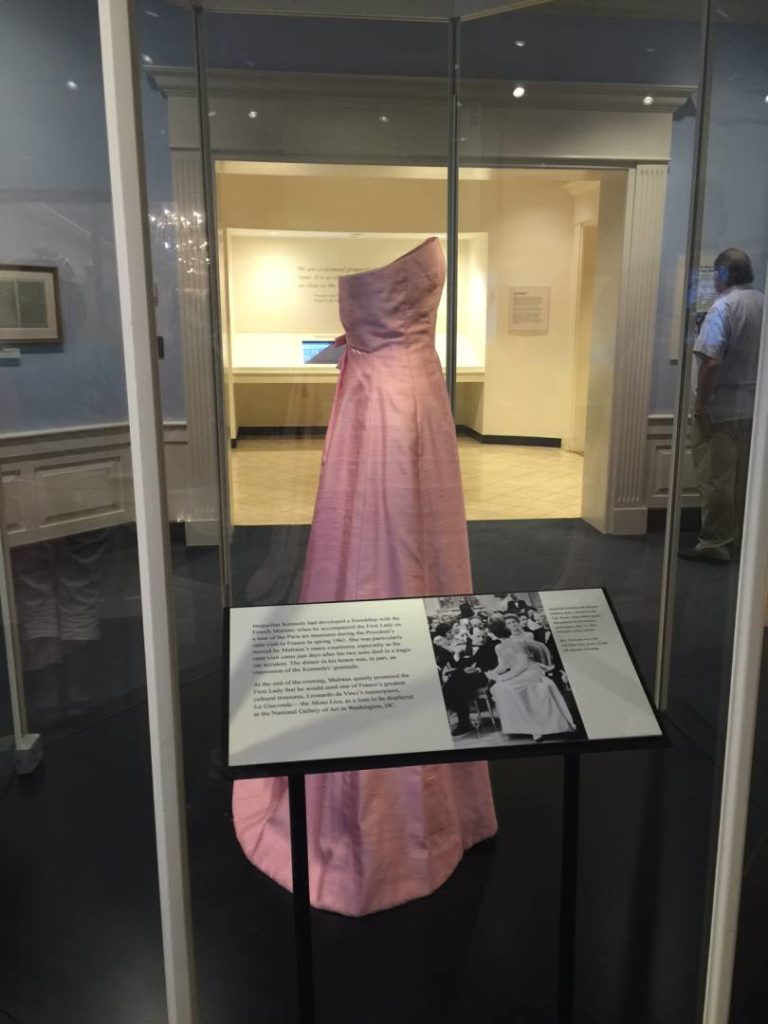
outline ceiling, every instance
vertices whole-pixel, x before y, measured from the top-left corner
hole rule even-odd
[[[632,19],[697,21],[701,19],[706,0],[505,0],[382,0],[174,0],[181,6],[197,6],[212,12],[278,14],[329,17],[434,21],[445,21],[453,17],[469,19],[536,7],[547,13]],[[768,25],[768,3],[764,0],[721,0],[715,13],[716,20],[738,24]]]

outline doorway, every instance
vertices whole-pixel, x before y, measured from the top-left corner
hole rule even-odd
[[[442,239],[446,175],[442,168],[290,163],[220,160],[216,164],[221,303],[231,448],[232,519],[235,527],[311,523],[323,442],[337,377],[334,338],[341,330],[336,303],[336,283],[340,273],[380,266],[431,233]],[[456,418],[468,520],[580,518],[583,450],[569,444],[571,395],[580,394],[583,438],[590,347],[600,172],[581,169],[484,169],[462,171],[458,249],[458,304]],[[445,365],[445,293],[437,320],[436,348]]]

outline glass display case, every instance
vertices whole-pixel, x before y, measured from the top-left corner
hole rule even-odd
[[[144,422],[156,422],[165,478],[160,513],[169,521],[168,551],[140,574],[169,586],[183,728],[154,780],[169,802],[182,744],[188,768],[174,842],[176,919],[162,896],[168,991],[200,998],[200,1020],[294,1019],[290,896],[259,870],[229,786],[219,777],[222,607],[289,605],[307,599],[309,577],[350,571],[342,599],[481,593],[524,632],[543,628],[525,602],[536,592],[605,587],[670,739],[669,750],[595,755],[581,770],[575,1018],[600,1022],[698,1020],[714,967],[706,968],[717,853],[739,830],[721,815],[721,786],[735,767],[725,745],[744,681],[734,667],[734,638],[746,604],[739,529],[731,530],[720,565],[697,556],[709,512],[700,418],[701,332],[711,333],[723,289],[762,285],[766,275],[767,21],[760,5],[704,0],[634,4],[579,0],[499,4],[418,0],[408,3],[99,0],[103,48],[116,11],[131,17],[133,38],[111,42],[129,56],[138,99],[141,208],[124,211],[127,224],[144,224],[158,402],[141,395]],[[6,612],[5,643],[18,643],[30,723],[47,741],[66,742],[74,784],[95,762],[81,734],[112,737],[142,778],[145,733],[123,719],[155,698],[141,664],[150,624],[139,612],[136,510],[151,501],[133,475],[122,349],[143,339],[121,336],[118,308],[119,233],[114,235],[105,129],[118,115],[102,106],[96,7],[77,0],[77,32],[11,5],[8,56],[15,112],[0,181],[10,216],[6,264],[56,265],[61,285],[62,340],[1,353],[0,375],[14,382],[0,406],[0,455],[17,622]],[[358,918],[314,914],[319,1016],[335,1022],[386,1019],[495,1020],[500,1012],[531,1022],[554,1020],[559,928],[551,881],[559,869],[560,760],[542,757],[490,768],[499,834],[470,851],[429,898]],[[388,369],[390,385],[340,417],[342,392],[361,388],[359,332],[391,344],[429,273],[433,287],[418,324],[436,355]],[[748,1024],[767,962],[756,898],[743,911],[732,1020]],[[752,789],[746,892],[763,891],[765,815],[759,783]],[[340,293],[383,278],[398,281],[362,327]],[[749,254],[754,280],[717,285],[722,253],[735,247]],[[36,38],[51,42],[50,107],[28,69]],[[19,835],[27,813],[44,827],[51,808],[32,790],[28,805],[12,804],[11,830]],[[161,981],[135,957],[130,966],[147,984],[147,1016],[163,1016]],[[117,780],[149,826],[149,795],[120,772]],[[285,796],[274,788],[259,826],[284,826]],[[476,734],[495,722],[491,691],[472,713]],[[140,942],[159,950],[157,921],[132,918]],[[355,453],[353,487],[336,462],[340,435]],[[30,987],[8,1006],[21,1020],[39,1012]],[[115,814],[106,817],[113,857],[123,841]],[[754,762],[758,780],[766,741],[761,716]],[[744,464],[754,414],[747,410],[739,453]],[[87,1019],[87,998],[73,995],[72,1018]],[[18,847],[35,869],[35,836]],[[194,920],[195,967],[183,933]],[[100,1020],[119,1013],[101,992]],[[109,969],[121,969],[120,949],[108,946]],[[45,146],[23,126],[47,125]],[[413,261],[426,242],[435,266]],[[398,277],[404,256],[417,269]],[[745,498],[733,496],[739,523]]]

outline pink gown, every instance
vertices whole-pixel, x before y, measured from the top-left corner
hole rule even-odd
[[[339,304],[347,341],[326,439],[301,597],[306,602],[472,593],[467,535],[454,426],[434,339],[436,315],[446,272],[439,241],[432,237],[388,266],[339,279]],[[496,833],[497,825],[486,763],[469,763],[336,773],[306,777],[310,891],[313,906],[353,916],[384,910],[431,893],[449,878],[467,848]],[[234,785],[233,812],[237,836],[248,859],[285,888],[292,887],[287,780],[277,779],[239,781]]]

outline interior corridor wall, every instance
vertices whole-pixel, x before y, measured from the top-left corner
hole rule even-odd
[[[464,182],[461,187],[461,228],[476,224],[489,233],[489,267],[485,388],[477,422],[471,425],[485,435],[535,437],[562,439],[568,431],[571,402],[574,340],[573,237],[574,199],[565,189],[561,180],[512,171],[500,173],[488,182]],[[544,333],[510,333],[510,287],[541,285],[550,286],[549,329]]]
[[[563,187],[563,174],[512,172],[489,172],[486,180],[462,181],[460,193],[460,231],[488,233],[488,252],[486,372],[481,399],[478,384],[460,388],[459,421],[483,434],[563,438],[570,414],[573,343],[573,199]],[[228,173],[218,175],[219,227],[285,230],[385,231],[426,233],[440,229],[445,220],[445,184],[442,180],[401,177],[310,177]],[[549,330],[543,334],[508,334],[509,287],[549,284],[551,297]],[[459,329],[464,302],[459,294]]]

